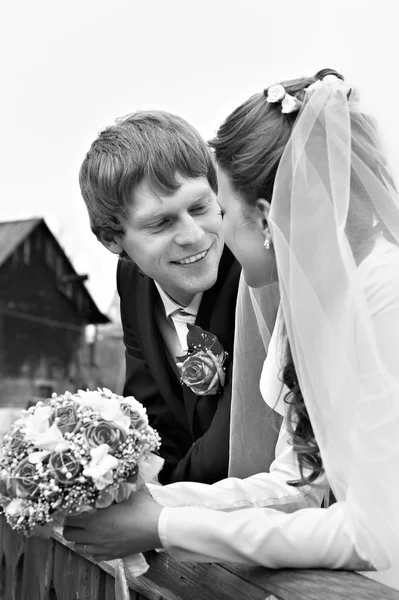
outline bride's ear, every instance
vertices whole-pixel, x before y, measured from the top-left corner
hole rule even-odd
[[[258,208],[257,221],[258,227],[265,237],[269,234],[270,236],[270,231],[268,223],[269,214],[270,210],[270,202],[262,198],[258,198],[256,202],[257,210]]]
[[[112,254],[121,254],[124,250],[117,238],[115,234],[109,231],[100,231],[98,238],[105,248],[109,250]]]

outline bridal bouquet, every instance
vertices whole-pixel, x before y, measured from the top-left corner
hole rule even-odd
[[[121,502],[144,483],[155,477],[162,467],[163,460],[152,452],[160,447],[160,439],[156,431],[149,426],[145,408],[132,397],[122,398],[105,388],[94,391],[78,391],[75,395],[67,392],[61,395],[54,394],[49,398],[24,411],[4,437],[0,447],[0,505],[10,526],[27,536],[34,534],[49,534],[55,525],[62,525],[66,516],[106,507],[115,502]]]

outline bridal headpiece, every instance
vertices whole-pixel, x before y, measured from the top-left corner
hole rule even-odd
[[[267,102],[272,103],[281,102],[281,112],[286,114],[294,112],[299,110],[302,104],[302,102],[293,96],[287,93],[283,85],[279,84],[275,84],[270,87],[266,90],[264,92]]]
[[[287,114],[299,111],[303,104],[301,100],[289,94],[282,84],[275,84],[264,90],[267,102],[272,103],[281,102],[281,112]],[[319,86],[326,83],[341,88],[346,94],[348,99],[355,103],[358,99],[357,91],[351,87],[341,79],[332,74],[329,74],[313,83],[304,91],[308,93],[315,91]]]

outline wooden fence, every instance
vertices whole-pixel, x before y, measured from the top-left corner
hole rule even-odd
[[[310,570],[270,570],[263,568],[251,568],[228,565],[179,563],[165,553],[150,552],[146,556],[151,568],[144,576],[129,580],[131,600],[349,600],[399,600],[399,593],[358,574],[344,571]],[[12,531],[0,515],[0,600],[115,600],[113,570],[109,563],[96,564],[81,556],[57,539],[44,540],[39,538],[26,539]]]

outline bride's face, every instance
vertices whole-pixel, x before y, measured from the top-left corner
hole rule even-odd
[[[245,280],[250,287],[257,288],[277,281],[277,271],[274,251],[272,245],[267,250],[264,245],[265,237],[264,231],[266,220],[264,211],[257,206],[253,207],[248,205],[240,194],[234,189],[226,172],[218,166],[218,202],[223,215],[223,230],[225,242],[235,256],[242,267]]]

